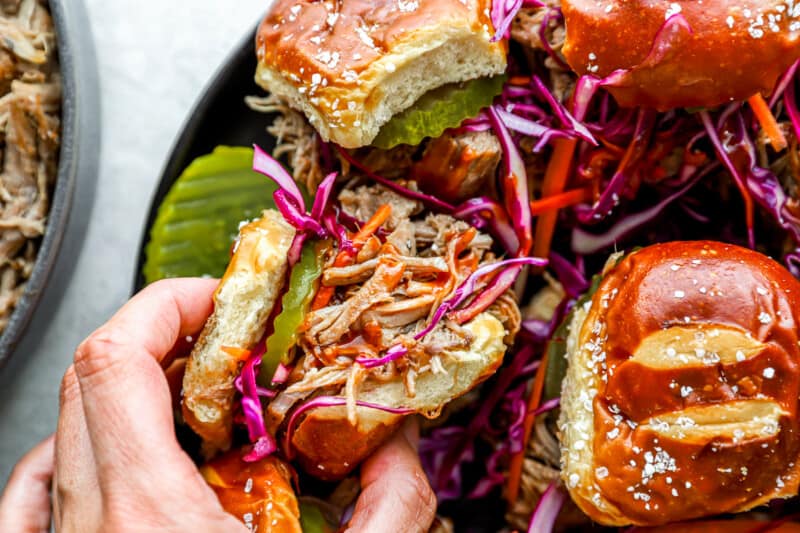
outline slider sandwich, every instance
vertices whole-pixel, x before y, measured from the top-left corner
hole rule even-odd
[[[795,497],[800,483],[800,418],[797,413],[800,360],[799,282],[785,268],[762,254],[741,247],[710,241],[674,242],[646,247],[622,257],[613,257],[593,288],[575,307],[548,350],[548,380],[560,383],[560,413],[543,417],[531,447],[529,473],[545,484],[556,482],[548,465],[559,464],[555,473],[578,508],[585,514],[583,520],[567,508],[560,524],[578,526],[592,521],[609,526],[650,526],[714,515],[745,512],[776,499]],[[559,453],[545,452],[550,435],[545,427],[554,423]],[[547,509],[549,492],[538,505]]]
[[[276,181],[289,185],[275,194],[281,211],[271,210],[241,228],[231,262],[214,296],[215,308],[189,358],[183,383],[183,412],[186,422],[202,439],[205,456],[230,448],[238,415],[250,431],[255,459],[276,451],[276,438],[285,457],[296,460],[310,475],[333,481],[346,475],[397,429],[403,418],[416,413],[434,419],[449,401],[466,393],[495,372],[519,327],[519,310],[510,290],[491,300],[479,297],[502,270],[516,264],[543,264],[529,259],[500,261],[494,254],[492,238],[450,215],[428,213],[420,202],[399,195],[380,185],[361,185],[341,190],[335,202],[324,203],[334,184],[333,175],[323,184],[311,212],[326,221],[316,228],[311,214],[293,212],[293,205],[304,202],[292,181],[278,163],[259,150],[264,172],[283,173]],[[298,195],[284,202],[279,199],[282,190]]]

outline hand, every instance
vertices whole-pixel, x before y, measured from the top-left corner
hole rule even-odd
[[[435,517],[436,499],[420,463],[418,452],[419,430],[416,418],[409,418],[401,430],[362,464],[360,477],[362,490],[357,501],[354,514],[347,529],[347,533],[385,531],[394,532],[424,533],[429,531]]]
[[[0,531],[47,532],[50,514],[48,486],[52,477],[53,518],[56,530],[72,532],[149,530],[168,531],[247,531],[242,524],[222,509],[214,494],[175,439],[170,389],[163,370],[185,346],[185,337],[199,333],[212,308],[212,294],[217,284],[214,280],[184,279],[155,283],[136,296],[109,321],[78,346],[73,364],[67,371],[62,382],[54,459],[52,438],[33,449],[15,468],[0,502]],[[364,464],[362,471],[362,490],[349,531],[426,531],[432,521],[436,503],[418,460],[414,426],[408,426]]]

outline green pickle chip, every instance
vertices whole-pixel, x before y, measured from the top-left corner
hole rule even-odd
[[[266,342],[266,349],[258,376],[258,384],[265,387],[271,386],[271,380],[279,363],[291,364],[290,355],[297,340],[297,332],[307,314],[312,301],[317,289],[318,281],[322,271],[322,257],[314,241],[305,243],[299,261],[292,269],[287,290],[283,297],[281,310],[273,322],[274,331],[268,338]]]
[[[143,271],[147,284],[166,278],[192,276],[222,277],[230,258],[230,248],[238,232],[240,222],[258,217],[264,209],[274,208],[272,194],[276,187],[272,181],[252,170],[253,148],[219,146],[212,153],[198,158],[191,163],[173,185],[160,206],[150,233],[150,240],[146,248],[146,261]]]
[[[506,76],[502,75],[491,77],[483,77],[461,83],[446,85],[428,92],[409,108],[395,116],[383,126],[372,144],[379,148],[387,149],[401,144],[418,145],[425,137],[439,137],[446,129],[457,127],[466,119],[477,116],[480,110],[490,105],[496,96],[501,93]]]

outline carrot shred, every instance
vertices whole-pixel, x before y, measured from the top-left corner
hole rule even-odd
[[[374,233],[384,224],[391,214],[392,209],[390,204],[385,204],[380,206],[370,219],[364,224],[352,238],[353,250],[343,250],[338,253],[333,264],[334,267],[342,267],[351,264],[355,256]],[[335,292],[335,287],[331,286],[321,286],[316,294],[311,306],[311,310],[317,310],[326,306]]]
[[[531,83],[531,77],[527,76],[513,76],[508,80],[508,84],[521,86],[527,85]]]
[[[522,449],[511,458],[505,496],[509,505],[513,505],[516,501],[518,497],[525,454],[530,436],[536,416],[533,414],[540,405],[544,384],[547,366],[547,354],[546,351],[537,370],[529,398],[525,417],[523,425],[523,436]]]
[[[577,139],[556,139],[555,147],[547,167],[542,188],[542,198],[544,199],[562,192],[568,179],[573,157],[577,144]],[[533,253],[533,257],[548,257],[558,213],[558,207],[541,212],[537,220],[535,234]]]
[[[246,349],[238,347],[225,346],[221,346],[221,350],[227,354],[241,361],[246,361],[250,356],[252,352]]]
[[[757,93],[749,98],[748,102],[774,150],[779,152],[785,149],[788,145],[787,140],[779,124],[770,109],[768,104],[760,93]]]
[[[591,199],[591,190],[584,188],[576,189],[535,200],[530,202],[530,207],[532,215],[536,216],[554,209],[562,209],[576,204]]]
[[[388,219],[392,211],[391,205],[387,204],[382,205],[356,234],[353,239],[353,244],[356,249],[360,249],[364,244]]]

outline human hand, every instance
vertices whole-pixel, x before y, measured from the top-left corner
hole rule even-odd
[[[47,531],[50,511],[47,480],[52,477],[53,520],[57,531],[123,531],[138,530],[183,531],[194,527],[204,531],[245,531],[244,526],[225,512],[187,454],[179,447],[174,431],[170,390],[164,371],[185,344],[184,338],[200,331],[211,310],[215,280],[184,279],[159,282],[145,289],[78,347],[73,365],[69,368],[62,382],[58,428],[55,440],[55,461],[51,439],[34,448],[17,466],[0,501],[0,531]],[[435,501],[416,453],[417,430],[409,425],[362,466],[362,490],[349,531],[426,531],[434,517]]]

